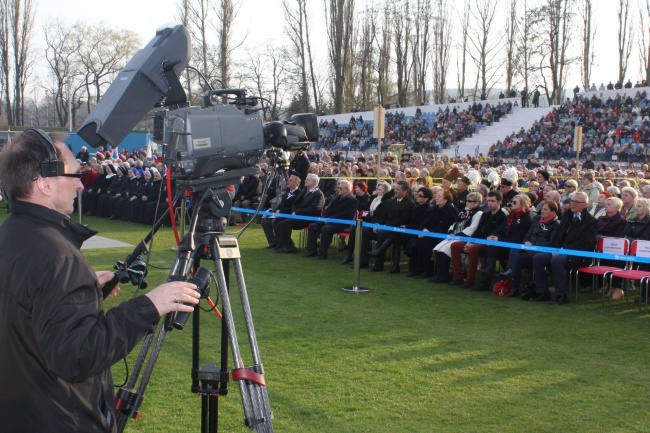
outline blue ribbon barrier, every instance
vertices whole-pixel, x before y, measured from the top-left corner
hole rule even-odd
[[[639,257],[635,256],[604,253],[599,253],[592,251],[585,251],[514,243],[498,241],[454,235],[415,230],[401,227],[387,226],[378,224],[363,222],[361,226],[384,231],[388,231],[396,233],[437,238],[444,240],[451,240],[483,245],[545,253],[558,254],[588,258],[596,258],[619,261],[623,261],[639,263],[650,263],[650,257]],[[356,221],[328,218],[276,213],[265,211],[260,211],[257,215],[272,216],[282,218],[302,220],[315,222],[332,223],[352,226],[356,225]],[[255,214],[255,210],[233,207],[232,210],[245,213]]]

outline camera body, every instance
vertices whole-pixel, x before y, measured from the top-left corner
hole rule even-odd
[[[154,122],[153,137],[155,141],[169,146],[165,163],[171,168],[173,177],[184,179],[195,179],[211,176],[219,170],[235,170],[255,167],[264,150],[264,131],[260,112],[247,114],[247,110],[241,110],[231,105],[214,105],[206,107],[188,107],[171,110],[160,110],[154,114]]]

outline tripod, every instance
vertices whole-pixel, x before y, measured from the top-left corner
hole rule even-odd
[[[244,410],[246,426],[259,432],[273,433],[272,419],[267,390],[265,386],[264,371],[259,352],[241,262],[241,256],[236,238],[224,233],[231,206],[228,192],[222,189],[215,194],[212,188],[205,188],[205,180],[195,181],[179,181],[178,186],[193,192],[203,192],[198,202],[194,203],[190,227],[178,248],[177,255],[167,281],[186,280],[193,270],[194,276],[190,281],[196,284],[202,298],[208,296],[211,271],[199,266],[201,259],[211,260],[214,265],[214,273],[222,303],[221,352],[220,367],[213,364],[199,367],[200,309],[195,309],[193,315],[192,382],[191,391],[202,396],[201,432],[218,432],[218,397],[228,394],[228,383],[231,378],[238,382]],[[136,418],[148,383],[167,333],[175,329],[182,329],[189,318],[189,313],[171,313],[166,316],[163,327],[158,322],[153,332],[145,337],[132,374],[127,383],[116,395],[117,431],[122,433],[128,418]],[[230,299],[229,280],[230,262],[233,263],[252,360],[252,366],[246,367],[240,352]],[[228,369],[228,344],[231,348],[234,367],[232,371]],[[142,377],[136,389],[136,384],[143,369]],[[152,349],[145,367],[145,360]],[[152,233],[159,227],[157,222]]]

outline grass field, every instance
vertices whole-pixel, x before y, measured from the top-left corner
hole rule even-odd
[[[362,270],[362,283],[372,290],[365,296],[342,292],[341,287],[353,284],[352,268],[340,265],[332,252],[328,261],[268,252],[260,226],[254,224],[240,239],[246,281],[277,432],[647,432],[650,428],[648,377],[650,373],[648,316],[631,305],[602,306],[589,298],[564,306],[543,305],[414,280],[401,275],[376,274]],[[184,432],[200,430],[200,399],[190,392],[191,324],[185,330],[169,333],[146,393],[141,419],[128,421],[127,432]],[[237,385],[233,382],[230,393],[219,401],[220,431],[247,431]],[[146,227],[88,217],[88,224],[105,236],[134,244],[146,234]],[[202,313],[202,363],[219,362],[220,327],[214,313]],[[169,267],[174,259],[172,232],[165,228],[155,238],[151,260],[154,266]],[[85,254],[96,269],[109,269],[116,260],[125,258],[130,249],[90,250]],[[168,271],[150,269],[149,286],[163,282]],[[126,377],[123,364],[113,367],[116,384]],[[127,299],[135,289],[123,285],[120,299]],[[239,341],[246,359],[251,359],[242,335]],[[241,309],[234,312],[241,332]],[[127,360],[132,366],[137,350]]]

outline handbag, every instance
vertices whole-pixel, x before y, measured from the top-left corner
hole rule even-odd
[[[501,280],[496,282],[493,286],[492,290],[494,294],[500,296],[504,296],[508,294],[511,290],[512,288],[512,281],[509,279],[503,279]]]

